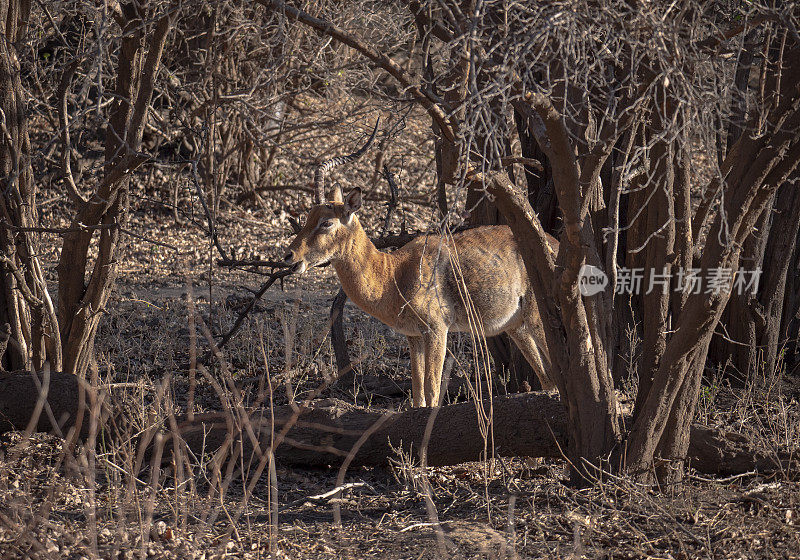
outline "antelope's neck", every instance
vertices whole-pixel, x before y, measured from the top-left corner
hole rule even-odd
[[[392,301],[397,290],[395,283],[395,260],[392,255],[378,250],[367,236],[361,226],[357,223],[356,232],[342,252],[342,256],[332,261],[345,293],[356,305],[371,315],[385,322],[385,317],[393,305]]]

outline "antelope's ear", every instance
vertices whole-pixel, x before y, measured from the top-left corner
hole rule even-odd
[[[349,192],[344,203],[346,219],[348,223],[350,217],[361,208],[362,202],[362,192],[360,188],[356,187]]]

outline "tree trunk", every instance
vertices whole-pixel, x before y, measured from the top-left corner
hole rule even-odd
[[[71,428],[77,426],[81,437],[86,437],[89,432],[89,422],[82,421],[81,411],[85,411],[87,385],[75,375],[61,372],[33,374],[29,372],[0,372],[0,433],[15,430],[24,430],[29,429],[33,432],[50,432],[63,437],[67,436]],[[30,425],[32,419],[35,423]]]
[[[635,402],[634,417],[638,416],[651,387],[653,376],[658,369],[666,347],[669,328],[669,315],[671,291],[672,263],[669,258],[674,255],[675,241],[675,228],[674,167],[673,142],[666,140],[657,140],[651,152],[651,164],[654,170],[654,179],[647,188],[646,227],[644,234],[644,272],[641,289],[642,311],[642,356],[639,374],[639,386]],[[662,132],[672,119],[675,104],[664,100],[664,111],[670,111],[670,115],[661,115],[659,110],[653,111],[654,133]],[[635,251],[642,245],[629,248]],[[660,283],[666,277],[666,284]],[[659,93],[666,97],[664,91]]]
[[[781,344],[784,348],[784,361],[787,372],[792,375],[798,375],[800,366],[800,227],[796,233],[794,250],[788,266],[781,324],[781,332],[784,333],[785,338]]]
[[[602,323],[597,318],[600,294],[583,299],[578,293],[578,265],[586,259],[574,253],[576,246],[566,251],[568,262],[567,270],[559,277],[555,275],[555,259],[546,236],[528,201],[512,185],[505,174],[501,172],[483,180],[512,229],[528,273],[541,317],[552,367],[550,372],[567,407],[570,430],[568,455],[572,461],[571,477],[575,483],[585,483],[595,474],[590,465],[600,465],[617,446],[621,438],[619,411],[613,392],[613,384],[602,347],[603,343],[589,325],[590,321],[595,328]],[[586,241],[585,228],[568,221],[567,226],[573,228],[570,234]],[[564,252],[563,242],[558,254],[560,262]],[[571,243],[583,246],[578,239],[572,238]],[[594,342],[598,345],[594,352],[588,352]],[[555,290],[560,306],[556,306],[553,290]],[[555,285],[551,284],[553,278],[557,278]]]
[[[708,351],[707,341],[696,350],[689,363],[686,374],[668,418],[666,427],[656,450],[656,456],[659,460],[656,464],[656,475],[659,481],[666,484],[680,482],[683,478],[687,459],[689,455],[689,449],[691,433],[691,426],[694,419],[700,392],[702,377]]]
[[[346,459],[353,466],[387,466],[395,454],[393,450],[400,446],[419,460],[421,448],[426,448],[427,463],[434,467],[484,459],[484,442],[474,402],[434,408],[411,409],[401,412],[364,409],[327,398],[323,403],[305,408],[298,413],[290,406],[275,407],[276,458],[285,464],[316,468],[341,465]],[[561,458],[567,445],[567,419],[565,409],[556,397],[541,393],[497,397],[492,400],[495,430],[494,456],[514,457],[519,456]],[[51,431],[51,418],[58,418],[61,433],[66,434],[78,418],[79,403],[88,401],[94,389],[88,388],[83,398],[80,390],[87,385],[73,375],[57,373],[35,379],[26,372],[0,374],[0,433],[26,428],[35,412],[39,384],[48,383],[47,406],[38,418],[34,431]],[[702,472],[726,475],[758,469],[761,473],[796,467],[788,452],[775,455],[756,451],[744,436],[693,424],[687,458],[692,467]],[[195,415],[194,420],[176,418],[179,431],[186,446],[197,456],[216,452],[239,440],[243,441],[247,463],[257,440],[262,452],[266,451],[271,437],[270,410],[250,412],[247,420],[256,439],[250,439],[248,426],[228,411]],[[129,437],[121,417],[116,419],[116,425],[123,429],[118,435],[111,428],[109,436]],[[101,425],[113,428],[114,422],[103,408]],[[89,421],[81,421],[81,432],[85,435]],[[165,438],[164,450],[174,446]]]
[[[726,377],[737,386],[742,387],[750,375],[754,374],[764,350],[759,346],[760,334],[765,326],[763,312],[758,309],[759,294],[750,290],[734,290],[723,314],[715,337],[711,341],[709,357],[712,363],[722,366],[731,365],[732,369],[725,367]],[[765,262],[765,253],[772,225],[771,211],[764,213],[743,248],[740,268],[747,272],[762,270]]]
[[[30,2],[23,0],[1,0],[0,5],[0,34],[4,38],[0,44],[0,104],[2,127],[0,145],[0,214],[3,223],[0,227],[0,324],[9,323],[12,341],[1,365],[10,369],[25,368],[41,369],[47,359],[53,367],[61,369],[61,347],[55,313],[38,258],[38,247],[34,233],[26,228],[36,227],[36,184],[33,179],[30,163],[30,144],[25,104],[26,96],[20,78],[21,71],[16,46],[23,40],[30,10]]]
[[[712,271],[725,271],[729,274],[739,269],[741,249],[750,237],[755,226],[769,208],[777,190],[794,172],[800,160],[800,149],[794,127],[800,126],[800,114],[798,110],[800,67],[800,46],[795,46],[780,59],[781,78],[770,84],[775,95],[767,121],[780,124],[761,136],[742,134],[734,146],[729,149],[722,167],[725,193],[705,241],[699,269],[706,281],[713,276]],[[664,472],[665,464],[677,460],[676,473],[680,466],[680,453],[670,451],[667,457],[659,456],[659,450],[669,449],[678,450],[688,438],[686,434],[699,394],[701,369],[698,363],[705,360],[709,343],[733,288],[733,277],[717,282],[715,288],[690,295],[674,326],[659,366],[653,375],[652,384],[635,419],[627,442],[626,457],[628,471],[644,480],[650,480],[654,473]],[[758,122],[755,116],[747,125],[756,130]]]
[[[544,169],[539,170],[529,165],[524,166],[528,197],[530,203],[537,215],[545,231],[557,238],[560,221],[557,200],[553,184],[551,164],[547,156],[540,148],[534,135],[529,132],[526,121],[518,111],[514,111],[514,118],[520,142],[522,157],[539,161]]]
[[[728,337],[740,344],[723,343],[737,371],[744,377],[760,372],[765,375],[773,374],[777,365],[780,343],[785,340],[785,334],[781,329],[787,277],[800,225],[800,190],[790,182],[780,186],[773,208],[761,220],[761,225],[753,235],[751,258],[743,262],[742,268],[748,272],[762,270],[757,291],[734,292],[728,305]],[[717,355],[718,360],[725,355]]]
[[[136,169],[145,159],[138,153],[167,36],[175,13],[170,6],[153,23],[144,20],[145,14],[156,16],[153,7],[129,3],[121,6],[126,22],[122,30],[117,67],[115,94],[110,111],[105,144],[105,166],[103,176],[90,198],[78,201],[70,232],[65,235],[58,267],[59,285],[59,325],[64,347],[64,371],[83,376],[87,370],[93,352],[94,340],[102,313],[113,289],[117,264],[116,256],[122,227],[127,217],[129,173]],[[99,235],[97,256],[90,266],[89,248],[93,235]],[[153,28],[145,41],[148,24]]]

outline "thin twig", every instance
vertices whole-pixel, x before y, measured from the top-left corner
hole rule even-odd
[[[383,168],[383,174],[390,188],[390,199],[388,203],[387,212],[384,221],[383,229],[381,234],[381,238],[385,238],[387,234],[391,219],[398,205],[398,187],[394,179],[393,175],[389,170],[388,166],[384,163]]]
[[[281,279],[293,273],[290,269],[286,269],[272,273],[268,279],[254,296],[246,308],[242,311],[234,324],[228,332],[222,337],[217,345],[217,349],[222,349],[232,337],[236,334],[246,318],[263,295],[271,286],[276,280]],[[205,355],[206,359],[211,356],[211,351],[207,351]]]
[[[218,259],[216,264],[220,267],[261,267],[280,268],[284,268],[288,266],[286,263],[280,261],[276,261],[256,259]]]
[[[177,246],[164,242],[153,239],[144,235],[138,234],[126,229],[120,228],[120,232],[130,236],[144,241],[155,245],[164,247],[176,252],[180,251]]]
[[[197,158],[189,161],[191,169],[192,180],[206,217],[208,226],[208,232],[214,245],[223,259],[227,261],[231,260],[226,252],[221,245],[218,238],[218,233],[210,210],[204,195],[203,190],[200,184],[199,175],[197,168]],[[201,154],[203,151],[203,146],[204,140],[202,140],[196,153]]]
[[[67,96],[72,78],[80,64],[81,60],[77,57],[67,66],[62,75],[59,85],[57,95],[59,102],[58,108],[62,142],[62,171],[67,188],[67,193],[72,200],[79,205],[87,204],[88,200],[80,192],[75,182],[71,167],[71,159],[72,149],[70,137],[70,125],[69,121]]]
[[[1,221],[0,226],[14,232],[50,233],[59,235],[97,230],[112,229],[118,227],[117,223],[105,224],[100,224],[88,226],[78,222],[77,227],[62,228],[44,227],[27,227],[12,225],[5,221]]]

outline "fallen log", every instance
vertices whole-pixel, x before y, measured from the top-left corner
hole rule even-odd
[[[275,448],[276,459],[283,464],[308,467],[340,466],[346,459],[350,465],[368,466],[386,466],[399,448],[418,459],[424,447],[428,466],[441,466],[481,460],[485,448],[475,403],[467,402],[434,409],[411,409],[400,412],[373,411],[335,401],[324,401],[298,415],[288,407],[275,408],[275,433],[279,434],[290,424],[285,439]],[[494,453],[504,457],[536,457],[559,458],[567,447],[566,413],[558,398],[542,392],[496,397],[492,402]],[[778,457],[755,448],[745,435],[695,424],[692,429],[687,461],[698,472],[726,475],[752,471],[771,472],[792,467],[788,453]],[[181,437],[195,454],[205,446],[205,451],[217,449],[231,436],[242,445],[246,455],[252,454],[253,447],[247,436],[238,439],[239,429],[230,430],[223,414],[209,414],[179,424]],[[271,426],[269,412],[257,412],[249,420],[262,445],[269,442]],[[361,437],[368,431],[372,431],[366,440]],[[483,406],[489,410],[488,400]]]
[[[32,374],[31,372],[10,372],[2,371],[0,375],[0,434],[10,431],[28,429],[32,417],[36,422],[31,430],[35,432],[51,432],[61,435],[66,435],[69,429],[75,426],[78,413],[86,399],[85,386],[77,376],[63,373]],[[87,437],[89,422],[81,422],[81,436]],[[46,395],[46,406],[44,399],[39,397]]]
[[[428,465],[437,466],[480,460],[485,449],[477,403],[468,402],[431,409],[411,409],[399,412],[369,410],[332,399],[312,402],[308,407],[281,406],[271,410],[221,412],[174,419],[178,430],[172,430],[165,422],[163,442],[165,457],[174,447],[170,440],[178,435],[188,449],[197,456],[240,445],[246,457],[262,453],[276,440],[275,456],[277,461],[287,465],[310,467],[338,466],[347,461],[350,465],[375,466],[386,465],[399,448],[419,459],[424,448]],[[494,453],[501,456],[560,457],[567,444],[566,413],[557,397],[540,392],[499,397],[482,403],[484,411],[492,413]],[[699,472],[726,475],[752,471],[767,472],[798,467],[786,454],[780,456],[756,449],[751,441],[741,434],[699,425],[693,425],[687,462]],[[26,429],[39,394],[31,374],[0,375],[0,433],[13,429]],[[74,376],[55,373],[50,376],[48,402],[62,432],[73,425],[78,411],[80,384]],[[49,415],[42,413],[37,423],[38,431],[51,431]]]

